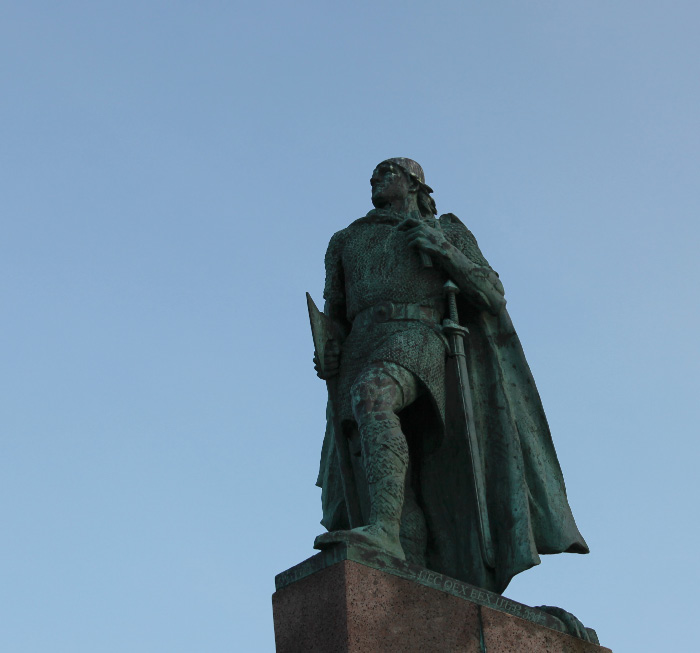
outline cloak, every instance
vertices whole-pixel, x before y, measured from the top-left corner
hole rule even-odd
[[[470,300],[463,291],[457,298],[460,321],[469,331],[465,344],[475,423],[485,477],[486,501],[495,556],[494,568],[486,567],[481,555],[477,515],[471,480],[472,472],[466,434],[449,427],[450,398],[457,391],[452,378],[445,378],[444,388],[446,419],[416,418],[416,410],[406,420],[400,415],[411,444],[409,422],[434,431],[423,438],[431,446],[411,448],[412,482],[428,528],[427,568],[491,591],[502,593],[515,575],[540,563],[539,555],[565,552],[588,553],[588,548],[575,523],[568,501],[563,477],[541,401],[519,339],[506,309],[502,308],[495,314]],[[349,528],[349,523],[345,507],[333,434],[333,401],[328,399],[326,428],[317,483],[322,489],[323,524],[329,531]],[[482,270],[492,271],[470,231],[452,213],[440,217],[440,224],[449,240]],[[439,410],[426,401],[421,407],[422,413]]]

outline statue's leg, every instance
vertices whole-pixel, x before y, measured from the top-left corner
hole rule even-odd
[[[425,517],[422,509],[418,503],[415,491],[410,480],[411,472],[411,462],[409,462],[405,487],[404,502],[401,520],[400,536],[401,546],[408,561],[421,566],[426,566],[427,536],[427,526]]]
[[[410,513],[409,521],[414,521],[416,510],[420,511],[411,491],[411,510],[404,511],[406,476],[409,461],[408,446],[400,425],[398,412],[414,401],[418,393],[418,382],[414,375],[404,368],[391,363],[376,363],[363,370],[351,388],[353,413],[359,429],[362,448],[362,457],[369,490],[371,509],[368,525],[348,531],[339,531],[325,534],[316,539],[315,547],[320,548],[341,541],[353,541],[383,549],[398,558],[405,559],[400,538],[403,512]]]
[[[358,423],[370,423],[387,418],[393,421],[398,430],[393,434],[402,444],[406,440],[400,429],[398,414],[416,400],[423,390],[416,376],[404,367],[394,363],[377,363],[358,379],[353,389],[353,409],[355,418]],[[407,560],[424,567],[427,545],[427,525],[423,511],[419,505],[411,480],[411,462],[410,457],[405,475],[402,511],[400,515],[400,545]],[[363,462],[370,457],[368,452],[363,457]]]
[[[401,514],[403,509],[406,474],[408,466],[408,447],[397,418],[391,419],[370,419],[359,426],[362,446],[362,459],[368,485],[371,509],[367,527],[362,527],[362,532],[373,539],[375,544],[402,559],[405,557],[400,543]]]

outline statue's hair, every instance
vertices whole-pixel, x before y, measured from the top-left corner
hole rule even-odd
[[[419,180],[415,175],[410,175],[418,182],[417,203],[422,216],[426,217],[430,217],[437,214],[437,210],[435,200],[431,195],[432,189],[424,183]]]

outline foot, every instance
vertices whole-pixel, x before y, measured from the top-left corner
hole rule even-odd
[[[564,632],[570,635],[598,645],[599,643],[596,631],[590,628],[586,628],[573,614],[555,606],[544,606],[537,606],[537,609],[545,612],[555,617],[561,621],[564,627]]]
[[[396,558],[402,560],[406,559],[397,534],[395,535],[378,524],[374,524],[349,530],[334,531],[322,534],[315,539],[314,548],[321,550],[328,548],[337,543],[358,544],[381,550]]]

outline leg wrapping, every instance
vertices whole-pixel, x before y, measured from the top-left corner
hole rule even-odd
[[[404,499],[405,477],[409,459],[408,445],[399,425],[398,418],[369,421],[360,428],[364,466],[370,492],[371,506],[370,523],[384,522],[388,521],[398,523],[400,522]]]

